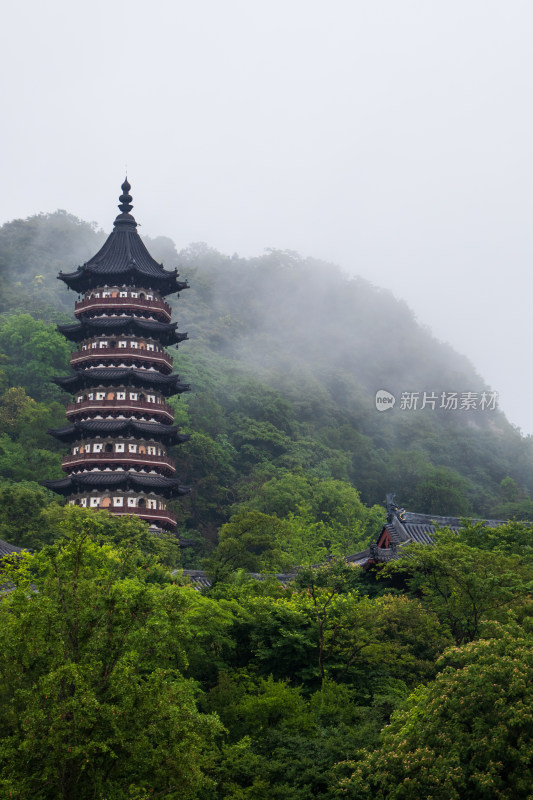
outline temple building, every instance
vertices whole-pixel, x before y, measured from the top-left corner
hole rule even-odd
[[[396,504],[394,494],[390,493],[386,498],[387,520],[373,543],[364,550],[354,554],[348,554],[343,557],[344,562],[354,567],[359,567],[366,570],[409,555],[408,544],[434,545],[436,531],[440,528],[446,528],[458,534],[464,525],[464,519],[456,517],[431,515],[407,511]],[[211,583],[208,573],[200,570],[185,570],[181,572],[198,589],[210,588]],[[272,577],[287,586],[295,579],[301,567],[295,566],[291,572],[266,576],[262,574],[248,573],[248,577],[263,581],[267,577]],[[472,519],[472,523],[480,523],[489,528],[500,527],[508,522],[504,520],[492,520]],[[314,567],[324,566],[317,563]]]
[[[112,232],[98,253],[74,272],[57,276],[79,295],[75,308],[76,323],[57,326],[58,330],[79,348],[71,354],[72,375],[53,379],[59,386],[74,396],[65,408],[69,424],[49,432],[71,448],[61,465],[67,474],[64,479],[45,481],[46,486],[66,497],[68,503],[93,508],[104,508],[116,515],[134,514],[149,522],[154,528],[173,530],[177,519],[167,507],[168,499],[189,492],[175,476],[176,468],[166,449],[190,438],[174,427],[174,412],[166,399],[189,389],[172,371],[173,360],[164,348],[178,344],[188,336],[177,332],[177,322],[171,322],[171,308],[165,300],[166,296],[188,288],[187,283],[179,280],[178,270],[168,271],[153,259],[139,236],[131,205],[130,185],[126,179],[122,186],[118,215]]]
[[[405,555],[406,549],[410,544],[432,545],[437,529],[446,528],[458,534],[465,521],[459,517],[431,515],[407,511],[396,504],[394,494],[390,493],[386,498],[387,520],[376,540],[365,550],[352,555],[346,556],[345,560],[349,563],[367,569],[377,564],[400,558]],[[472,523],[482,523],[485,527],[493,528],[506,524],[505,520],[472,519]]]

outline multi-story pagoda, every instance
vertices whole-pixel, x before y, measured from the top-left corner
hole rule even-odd
[[[164,296],[189,288],[187,283],[178,280],[178,270],[167,271],[150,256],[137,231],[137,224],[131,213],[130,185],[126,179],[122,186],[119,209],[113,231],[97,254],[74,272],[57,276],[80,295],[75,305],[76,323],[58,326],[58,330],[68,339],[79,344],[70,359],[73,375],[53,379],[61,388],[73,394],[73,401],[65,406],[69,425],[49,432],[70,446],[70,454],[62,459],[66,478],[45,482],[49,488],[65,496],[70,504],[105,509],[114,514],[136,514],[158,528],[173,529],[176,523],[175,515],[167,509],[167,499],[189,492],[175,476],[175,466],[167,454],[167,447],[189,439],[173,425],[174,413],[166,398],[189,389],[172,370],[173,361],[164,348],[187,339],[187,334],[177,333],[177,323],[171,323],[171,309]]]

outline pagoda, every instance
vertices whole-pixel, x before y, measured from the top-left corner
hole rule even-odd
[[[189,287],[187,283],[179,280],[178,270],[168,271],[153,259],[139,236],[131,205],[130,185],[126,179],[122,186],[118,215],[112,232],[98,253],[74,272],[57,276],[79,295],[75,308],[76,323],[58,326],[58,331],[79,347],[70,357],[71,376],[54,378],[56,384],[73,395],[73,401],[66,405],[67,426],[48,431],[70,447],[70,453],[63,458],[62,467],[67,474],[63,479],[45,481],[47,487],[65,496],[69,504],[106,510],[117,515],[134,514],[149,522],[155,528],[170,530],[175,529],[176,517],[167,507],[168,498],[189,493],[175,476],[175,465],[167,453],[167,447],[189,439],[174,424],[174,411],[165,399],[190,389],[172,372],[173,360],[164,348],[187,339],[187,334],[177,333],[177,322],[171,322],[171,308],[164,298]]]

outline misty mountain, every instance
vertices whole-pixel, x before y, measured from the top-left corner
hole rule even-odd
[[[310,481],[343,481],[356,487],[367,505],[382,503],[387,491],[396,491],[400,503],[425,513],[492,515],[507,513],[530,515],[533,486],[533,455],[531,439],[522,437],[498,409],[481,408],[481,397],[491,397],[491,390],[467,359],[433,337],[430,331],[418,324],[407,304],[361,278],[349,278],[334,265],[286,251],[271,250],[251,259],[224,255],[200,243],[179,251],[167,236],[145,241],[152,254],[168,268],[176,267],[191,286],[178,298],[169,298],[181,331],[188,331],[190,340],[180,346],[175,363],[181,377],[192,385],[192,393],[176,402],[177,420],[196,436],[176,454],[184,478],[196,486],[196,498],[184,504],[183,525],[195,531],[214,530],[243,504],[249,504],[265,484],[291,475],[303,475]],[[2,321],[22,311],[48,323],[71,319],[75,297],[56,277],[59,270],[71,271],[97,251],[106,234],[63,211],[8,223],[0,228],[0,284],[2,288]],[[377,412],[374,395],[383,389],[397,398],[393,409]],[[465,395],[478,407],[460,408]],[[4,345],[6,375],[10,379],[9,355]],[[457,408],[449,400],[455,395]]]

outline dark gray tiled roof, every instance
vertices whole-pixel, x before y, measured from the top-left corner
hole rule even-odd
[[[190,439],[190,434],[180,434],[178,426],[165,425],[158,422],[141,422],[134,419],[127,419],[123,420],[87,420],[77,421],[61,428],[49,429],[48,433],[63,441],[75,441],[84,436],[102,436],[122,434],[141,436],[159,441],[164,440],[171,444],[182,443]]]
[[[401,557],[402,549],[411,543],[429,545],[433,544],[435,533],[438,527],[446,527],[457,533],[462,526],[462,519],[457,517],[422,514],[415,512],[410,512],[398,507],[395,503],[393,495],[387,495],[387,521],[378,539],[380,540],[384,531],[388,532],[391,542],[391,546],[387,548],[380,548],[375,544],[370,546],[367,559],[359,559],[358,563],[363,566],[367,563],[382,562]],[[486,520],[474,519],[473,522],[480,522],[489,527],[498,527],[506,522],[501,520]],[[355,557],[350,556],[347,560],[352,561]]]
[[[178,280],[178,270],[168,271],[151,256],[137,232],[137,224],[133,216],[129,213],[132,209],[129,183],[126,180],[122,187],[123,193],[120,198],[121,202],[118,208],[123,212],[115,218],[114,229],[100,250],[88,261],[74,272],[59,275],[60,279],[72,288],[78,291],[104,283],[108,284],[130,278],[147,288],[155,285],[166,294],[188,288],[188,283]]]
[[[188,578],[193,585],[197,587],[204,588],[208,588],[211,586],[211,582],[204,571],[198,570],[183,570],[182,573],[184,577]]]
[[[409,524],[404,526],[410,540],[423,544],[432,544],[433,541],[432,536],[436,530],[435,526],[418,524]],[[458,531],[460,528],[453,528],[454,531]]]
[[[175,374],[167,375],[154,370],[145,370],[132,367],[97,367],[94,368],[76,371],[74,375],[63,377],[54,377],[53,381],[66,391],[74,392],[82,388],[105,384],[109,385],[114,384],[126,383],[130,385],[146,387],[146,388],[155,387],[165,395],[185,392],[190,389],[189,384],[182,384],[179,380],[179,375]],[[153,411],[157,411],[156,406]]]
[[[350,555],[345,558],[346,562],[355,565],[365,565],[370,557],[370,548],[367,548],[366,550]]]
[[[168,478],[158,475],[151,475],[120,470],[114,471],[94,471],[72,474],[62,479],[43,481],[46,487],[64,495],[68,495],[80,490],[85,491],[92,488],[100,488],[104,489],[119,488],[124,490],[133,489],[155,492],[167,496],[183,495],[190,493],[190,488],[183,486],[177,478]]]
[[[57,330],[70,341],[79,342],[86,338],[100,334],[105,335],[135,334],[155,338],[165,345],[176,344],[188,338],[187,333],[177,333],[177,322],[167,323],[147,320],[134,316],[123,316],[111,317],[101,316],[94,318],[84,318],[79,322],[57,325]],[[93,355],[98,356],[97,349]]]
[[[13,545],[3,540],[0,540],[0,558],[22,552],[23,548]]]
[[[431,526],[447,527],[458,530],[462,525],[462,519],[458,517],[433,515],[423,514],[401,510],[399,510],[403,515],[405,523],[410,524],[416,524],[426,526]],[[481,522],[490,527],[496,527],[506,523],[501,520],[491,520],[473,519],[472,522]]]
[[[201,570],[181,570],[183,576],[189,579],[193,586],[203,588],[210,588],[211,584],[211,581],[205,572]],[[291,573],[277,573],[273,574],[253,573],[247,573],[247,577],[260,581],[273,578],[280,583],[285,584],[292,582],[295,578],[297,573],[293,572]]]

